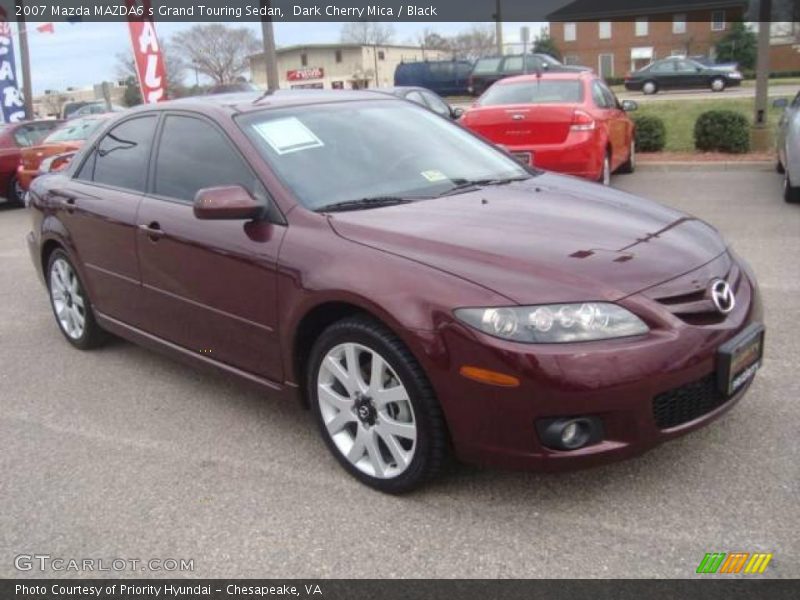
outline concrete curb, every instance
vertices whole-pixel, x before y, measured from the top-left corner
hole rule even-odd
[[[662,172],[670,172],[681,171],[685,172],[708,171],[712,172],[729,171],[755,171],[759,172],[775,170],[775,162],[761,160],[755,161],[713,161],[705,162],[699,161],[695,162],[683,161],[664,161],[652,162],[639,160],[636,166],[637,171]]]

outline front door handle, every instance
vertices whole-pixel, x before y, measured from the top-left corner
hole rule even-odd
[[[144,231],[150,240],[154,242],[158,241],[164,234],[158,222],[154,221],[146,225],[144,224],[139,225],[140,230]]]

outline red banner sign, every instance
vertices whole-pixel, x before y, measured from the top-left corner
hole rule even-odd
[[[166,88],[166,72],[162,54],[156,34],[154,22],[146,15],[150,14],[150,0],[125,0],[128,8],[142,6],[140,10],[129,13],[129,27],[139,85],[144,103],[155,103],[167,99]],[[135,12],[139,12],[140,16],[136,16]]]
[[[287,81],[300,81],[316,79],[320,79],[324,77],[324,68],[309,67],[309,68],[296,69],[287,71]]]

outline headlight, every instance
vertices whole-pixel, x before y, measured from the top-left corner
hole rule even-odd
[[[627,310],[615,304],[589,302],[591,303],[559,304],[521,307],[467,308],[457,309],[454,314],[461,321],[487,334],[508,340],[526,343],[556,343],[589,341],[632,336],[645,334],[650,330],[641,319]]]
[[[734,71],[734,72],[729,73],[728,77],[732,79],[742,79],[743,75],[739,72],[738,71]]]

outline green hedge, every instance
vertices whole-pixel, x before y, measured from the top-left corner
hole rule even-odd
[[[702,113],[695,122],[694,133],[695,148],[702,151],[717,151],[729,153],[747,153],[750,148],[750,128],[748,119],[743,115],[737,112],[729,110],[713,110]]]
[[[664,122],[661,118],[654,116],[638,115],[634,115],[633,118],[635,125],[635,142],[637,151],[646,152],[657,152],[663,150],[666,140],[666,130]]]

